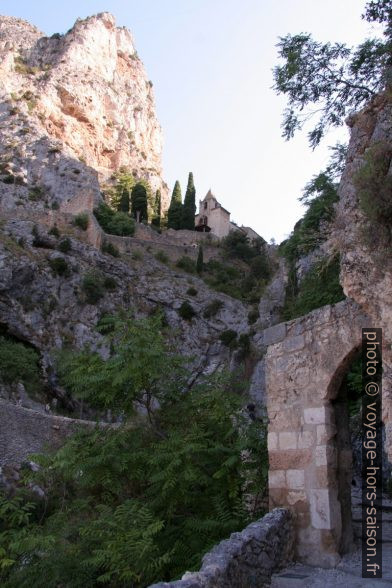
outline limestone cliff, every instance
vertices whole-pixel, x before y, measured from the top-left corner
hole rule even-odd
[[[154,190],[161,188],[163,196],[163,207],[167,207],[167,188],[162,179],[161,155],[162,147],[162,132],[156,117],[152,85],[136,52],[131,34],[126,28],[116,28],[114,17],[107,12],[75,22],[74,27],[64,35],[57,34],[47,38],[37,28],[22,20],[10,17],[0,17],[0,200],[1,206],[10,208],[18,204],[40,209],[53,205],[65,210],[91,207],[99,197],[101,186],[107,182],[115,171],[122,167],[129,169],[138,177],[147,179]]]
[[[339,201],[335,226],[335,239],[342,254],[341,281],[346,295],[355,300],[372,319],[373,324],[368,326],[383,328],[384,348],[383,406],[384,420],[391,423],[392,419],[392,356],[391,352],[392,330],[392,305],[391,301],[392,283],[392,258],[390,254],[390,243],[385,242],[381,236],[382,227],[369,221],[361,208],[355,178],[366,161],[367,154],[376,145],[384,145],[392,149],[392,104],[390,95],[379,95],[364,110],[353,116],[347,121],[352,130],[346,165],[339,189]],[[392,445],[392,424],[386,426],[390,448]],[[377,207],[375,199],[372,206]],[[392,173],[390,166],[388,174]]]

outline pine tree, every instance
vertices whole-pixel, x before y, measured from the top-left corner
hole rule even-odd
[[[161,224],[161,193],[159,189],[156,192],[155,198],[154,209],[154,215],[152,219],[151,224],[158,228],[160,228]]]
[[[131,213],[134,218],[139,222],[146,221],[148,220],[147,205],[147,191],[144,185],[139,182],[132,188],[131,199]]]
[[[174,187],[170,204],[168,212],[168,220],[167,227],[172,228],[176,230],[182,228],[182,208],[183,210],[182,201],[182,197],[180,184],[176,180]]]
[[[198,274],[201,274],[203,270],[203,249],[201,245],[199,247],[197,260],[196,265],[196,269]]]
[[[182,220],[182,229],[194,230],[195,226],[195,217],[196,209],[195,198],[196,194],[193,177],[193,173],[189,172],[187,188],[184,200]]]

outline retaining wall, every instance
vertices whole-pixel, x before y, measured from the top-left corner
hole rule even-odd
[[[272,511],[256,522],[249,525],[241,532],[233,533],[229,539],[222,541],[203,557],[201,570],[193,573],[186,573],[181,580],[170,582],[160,582],[148,588],[261,588],[269,586],[272,574],[286,566],[292,560],[294,536],[292,516],[289,510],[280,508]]]

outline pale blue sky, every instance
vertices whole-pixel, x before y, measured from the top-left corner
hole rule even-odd
[[[322,168],[328,158],[327,144],[335,142],[337,135],[330,137],[314,153],[308,148],[305,133],[288,142],[281,138],[281,114],[285,104],[284,98],[276,96],[271,88],[273,82],[271,70],[277,61],[275,46],[279,37],[288,33],[311,32],[316,39],[347,42],[354,45],[370,32],[369,25],[359,19],[366,1],[355,0],[202,0],[69,0],[65,2],[18,0],[0,0],[0,13],[24,18],[37,26],[47,35],[68,30],[77,18],[108,10],[114,15],[118,26],[126,26],[133,32],[138,52],[154,85],[158,116],[164,132],[164,176],[170,187],[179,179],[184,193],[188,172],[193,170],[198,198],[203,197],[210,187],[223,205],[231,211],[233,220],[240,224],[250,225],[268,240],[274,237],[278,242],[287,236],[302,213],[302,208],[297,200],[305,183]]]

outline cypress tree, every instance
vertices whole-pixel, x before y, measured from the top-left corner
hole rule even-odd
[[[203,249],[201,245],[199,247],[197,260],[196,265],[196,270],[198,274],[201,274],[203,270]]]
[[[130,203],[130,194],[128,189],[124,188],[121,195],[119,203],[117,209],[122,212],[129,213]]]
[[[180,184],[176,180],[174,187],[169,208],[168,213],[168,217],[167,228],[172,228],[176,230],[182,228],[182,197]]]
[[[145,186],[141,183],[137,183],[132,189],[131,198],[131,213],[134,218],[139,222],[146,221],[148,220],[147,205],[147,191]]]
[[[182,229],[194,230],[195,226],[195,217],[196,209],[195,198],[196,194],[193,177],[193,173],[190,171],[188,178],[188,182],[185,196],[184,200],[182,220]]]
[[[152,219],[151,224],[152,224],[158,228],[160,228],[161,222],[161,193],[159,189],[156,192],[154,207],[154,216]]]

